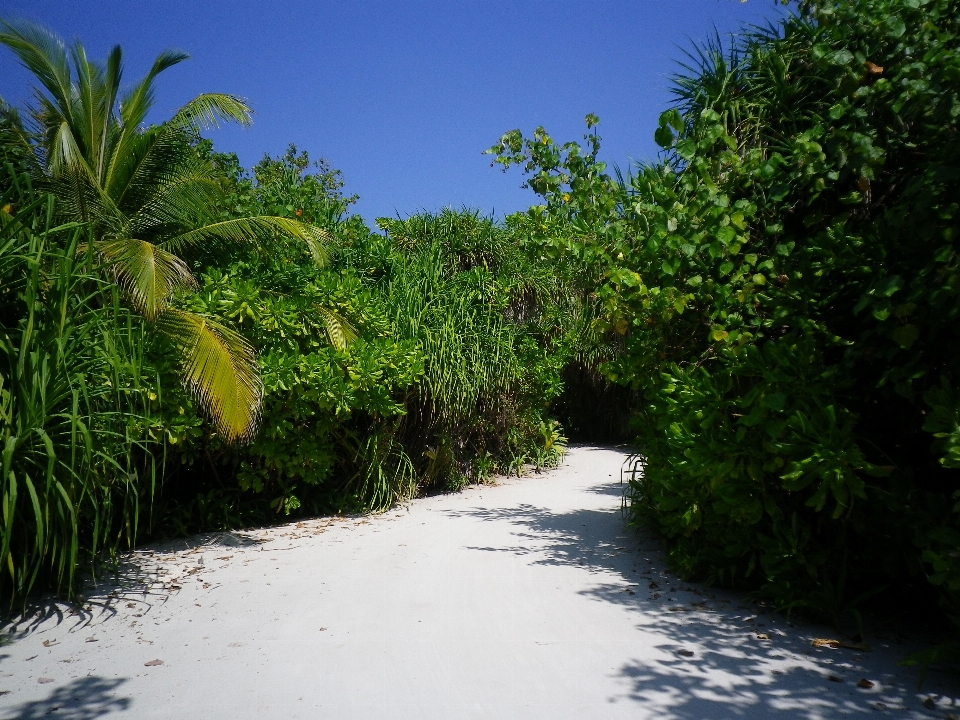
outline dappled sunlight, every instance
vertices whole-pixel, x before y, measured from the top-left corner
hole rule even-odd
[[[467,547],[476,552],[512,554],[535,566],[574,569],[584,573],[577,591],[582,596],[623,609],[642,633],[647,657],[627,659],[614,673],[624,692],[611,696],[609,701],[636,703],[653,717],[671,719],[787,717],[801,719],[866,716],[884,712],[920,718],[928,711],[921,703],[934,693],[940,709],[957,707],[957,682],[949,676],[930,676],[920,693],[916,686],[916,673],[895,665],[907,652],[877,638],[873,652],[811,647],[811,638],[833,636],[833,629],[792,619],[747,603],[742,596],[684,581],[667,570],[659,545],[645,534],[627,531],[618,503],[605,507],[560,511],[523,502],[512,507],[451,509],[446,515],[509,524],[512,543]],[[585,495],[618,498],[620,483],[599,483],[582,489]]]

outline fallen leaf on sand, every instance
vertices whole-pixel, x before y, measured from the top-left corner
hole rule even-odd
[[[694,652],[689,650],[679,650],[676,654],[686,657],[692,657],[694,654]]]
[[[40,684],[46,684],[54,682],[54,679],[45,677],[41,677],[36,681]]]
[[[828,647],[834,649],[842,648],[863,651],[871,651],[870,646],[864,643],[854,643],[841,640],[822,638],[817,638],[812,640],[811,645],[814,647]]]
[[[328,629],[325,627],[321,627],[320,626],[319,631],[325,631]]]
[[[226,561],[227,560],[232,559],[233,556],[231,555],[226,555],[228,556],[224,556],[216,558],[218,560]]]
[[[98,642],[98,639],[94,637],[89,637],[85,639],[85,642],[91,643],[94,642]]]
[[[864,689],[870,689],[874,687],[874,683],[865,678],[864,678],[857,682],[857,687]]]
[[[835,675],[831,675],[827,677],[829,681],[839,683],[844,683],[843,679]]]
[[[155,659],[144,663],[144,665],[149,667],[162,665],[164,664],[163,660],[157,659]]]
[[[761,634],[757,634],[756,638],[760,640],[769,640],[770,638],[768,634],[763,633]]]
[[[44,640],[43,642],[43,646],[46,647],[52,647],[52,646],[57,644],[57,640]]]

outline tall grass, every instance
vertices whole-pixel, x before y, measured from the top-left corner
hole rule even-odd
[[[0,485],[0,594],[12,602],[36,588],[50,588],[69,597],[76,588],[78,564],[113,552],[120,543],[132,544],[136,538],[141,492],[155,476],[156,468],[147,450],[147,421],[151,390],[144,375],[143,332],[140,322],[123,307],[114,284],[100,276],[83,227],[73,224],[55,226],[54,198],[32,191],[26,178],[16,176],[9,166],[0,184],[0,344],[0,447],[2,454]]]
[[[519,235],[472,212],[447,210],[435,215],[424,214],[401,221],[379,221],[393,247],[389,268],[380,285],[398,340],[416,340],[424,353],[424,376],[417,391],[407,401],[407,415],[399,428],[404,446],[418,469],[420,485],[454,489],[489,472],[516,469],[528,461],[554,462],[562,449],[552,432],[543,435],[549,404],[561,386],[549,387],[560,371],[552,362],[550,342],[542,336],[544,309],[557,285],[556,275],[549,266],[531,261]]]

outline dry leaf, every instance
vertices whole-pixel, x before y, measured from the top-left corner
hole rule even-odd
[[[689,650],[679,650],[676,654],[686,657],[692,657],[694,654],[694,652]]]
[[[863,678],[857,682],[857,687],[864,689],[870,689],[874,687],[874,683],[865,678]]]
[[[843,683],[844,681],[843,679],[835,675],[831,675],[827,677],[829,681],[839,683]]]
[[[98,639],[94,637],[89,637],[85,639],[85,642],[89,643],[94,642],[98,642]]]
[[[41,677],[36,681],[40,684],[46,684],[54,682],[54,679],[45,677]]]
[[[759,634],[755,637],[760,640],[769,640],[770,638],[768,634],[762,633],[764,634]]]
[[[863,651],[871,651],[871,647],[864,643],[854,643],[835,639],[817,638],[812,640],[811,645],[814,647],[826,647],[834,649],[842,648]]]
[[[57,644],[57,640],[44,640],[43,642],[43,646],[46,647],[51,647]]]
[[[873,63],[869,61],[864,61],[864,67],[868,73],[878,75],[884,73],[884,68]]]
[[[164,661],[159,659],[155,659],[145,663],[144,665],[150,667],[155,666],[159,666],[164,664]]]

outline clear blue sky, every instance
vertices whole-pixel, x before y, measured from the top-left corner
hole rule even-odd
[[[290,142],[328,160],[344,173],[347,192],[361,195],[356,209],[367,219],[465,205],[501,215],[528,207],[535,199],[516,172],[501,174],[481,152],[511,128],[529,131],[541,124],[558,140],[581,139],[585,113],[599,114],[604,160],[622,166],[657,155],[652,136],[659,113],[669,103],[668,84],[683,48],[714,33],[729,34],[745,23],[763,23],[785,12],[775,0],[377,0],[296,1],[236,0],[97,0],[4,0],[2,17],[24,17],[40,22],[67,39],[80,38],[92,57],[102,58],[113,44],[122,44],[128,81],[142,76],[157,53],[169,47],[187,50],[193,58],[161,75],[154,120],[161,120],[199,92],[227,92],[248,98],[257,113],[252,129],[227,128],[210,133],[218,149],[236,152],[248,167],[267,153],[280,154]],[[19,105],[29,96],[30,78],[4,48],[0,52],[0,97]]]

